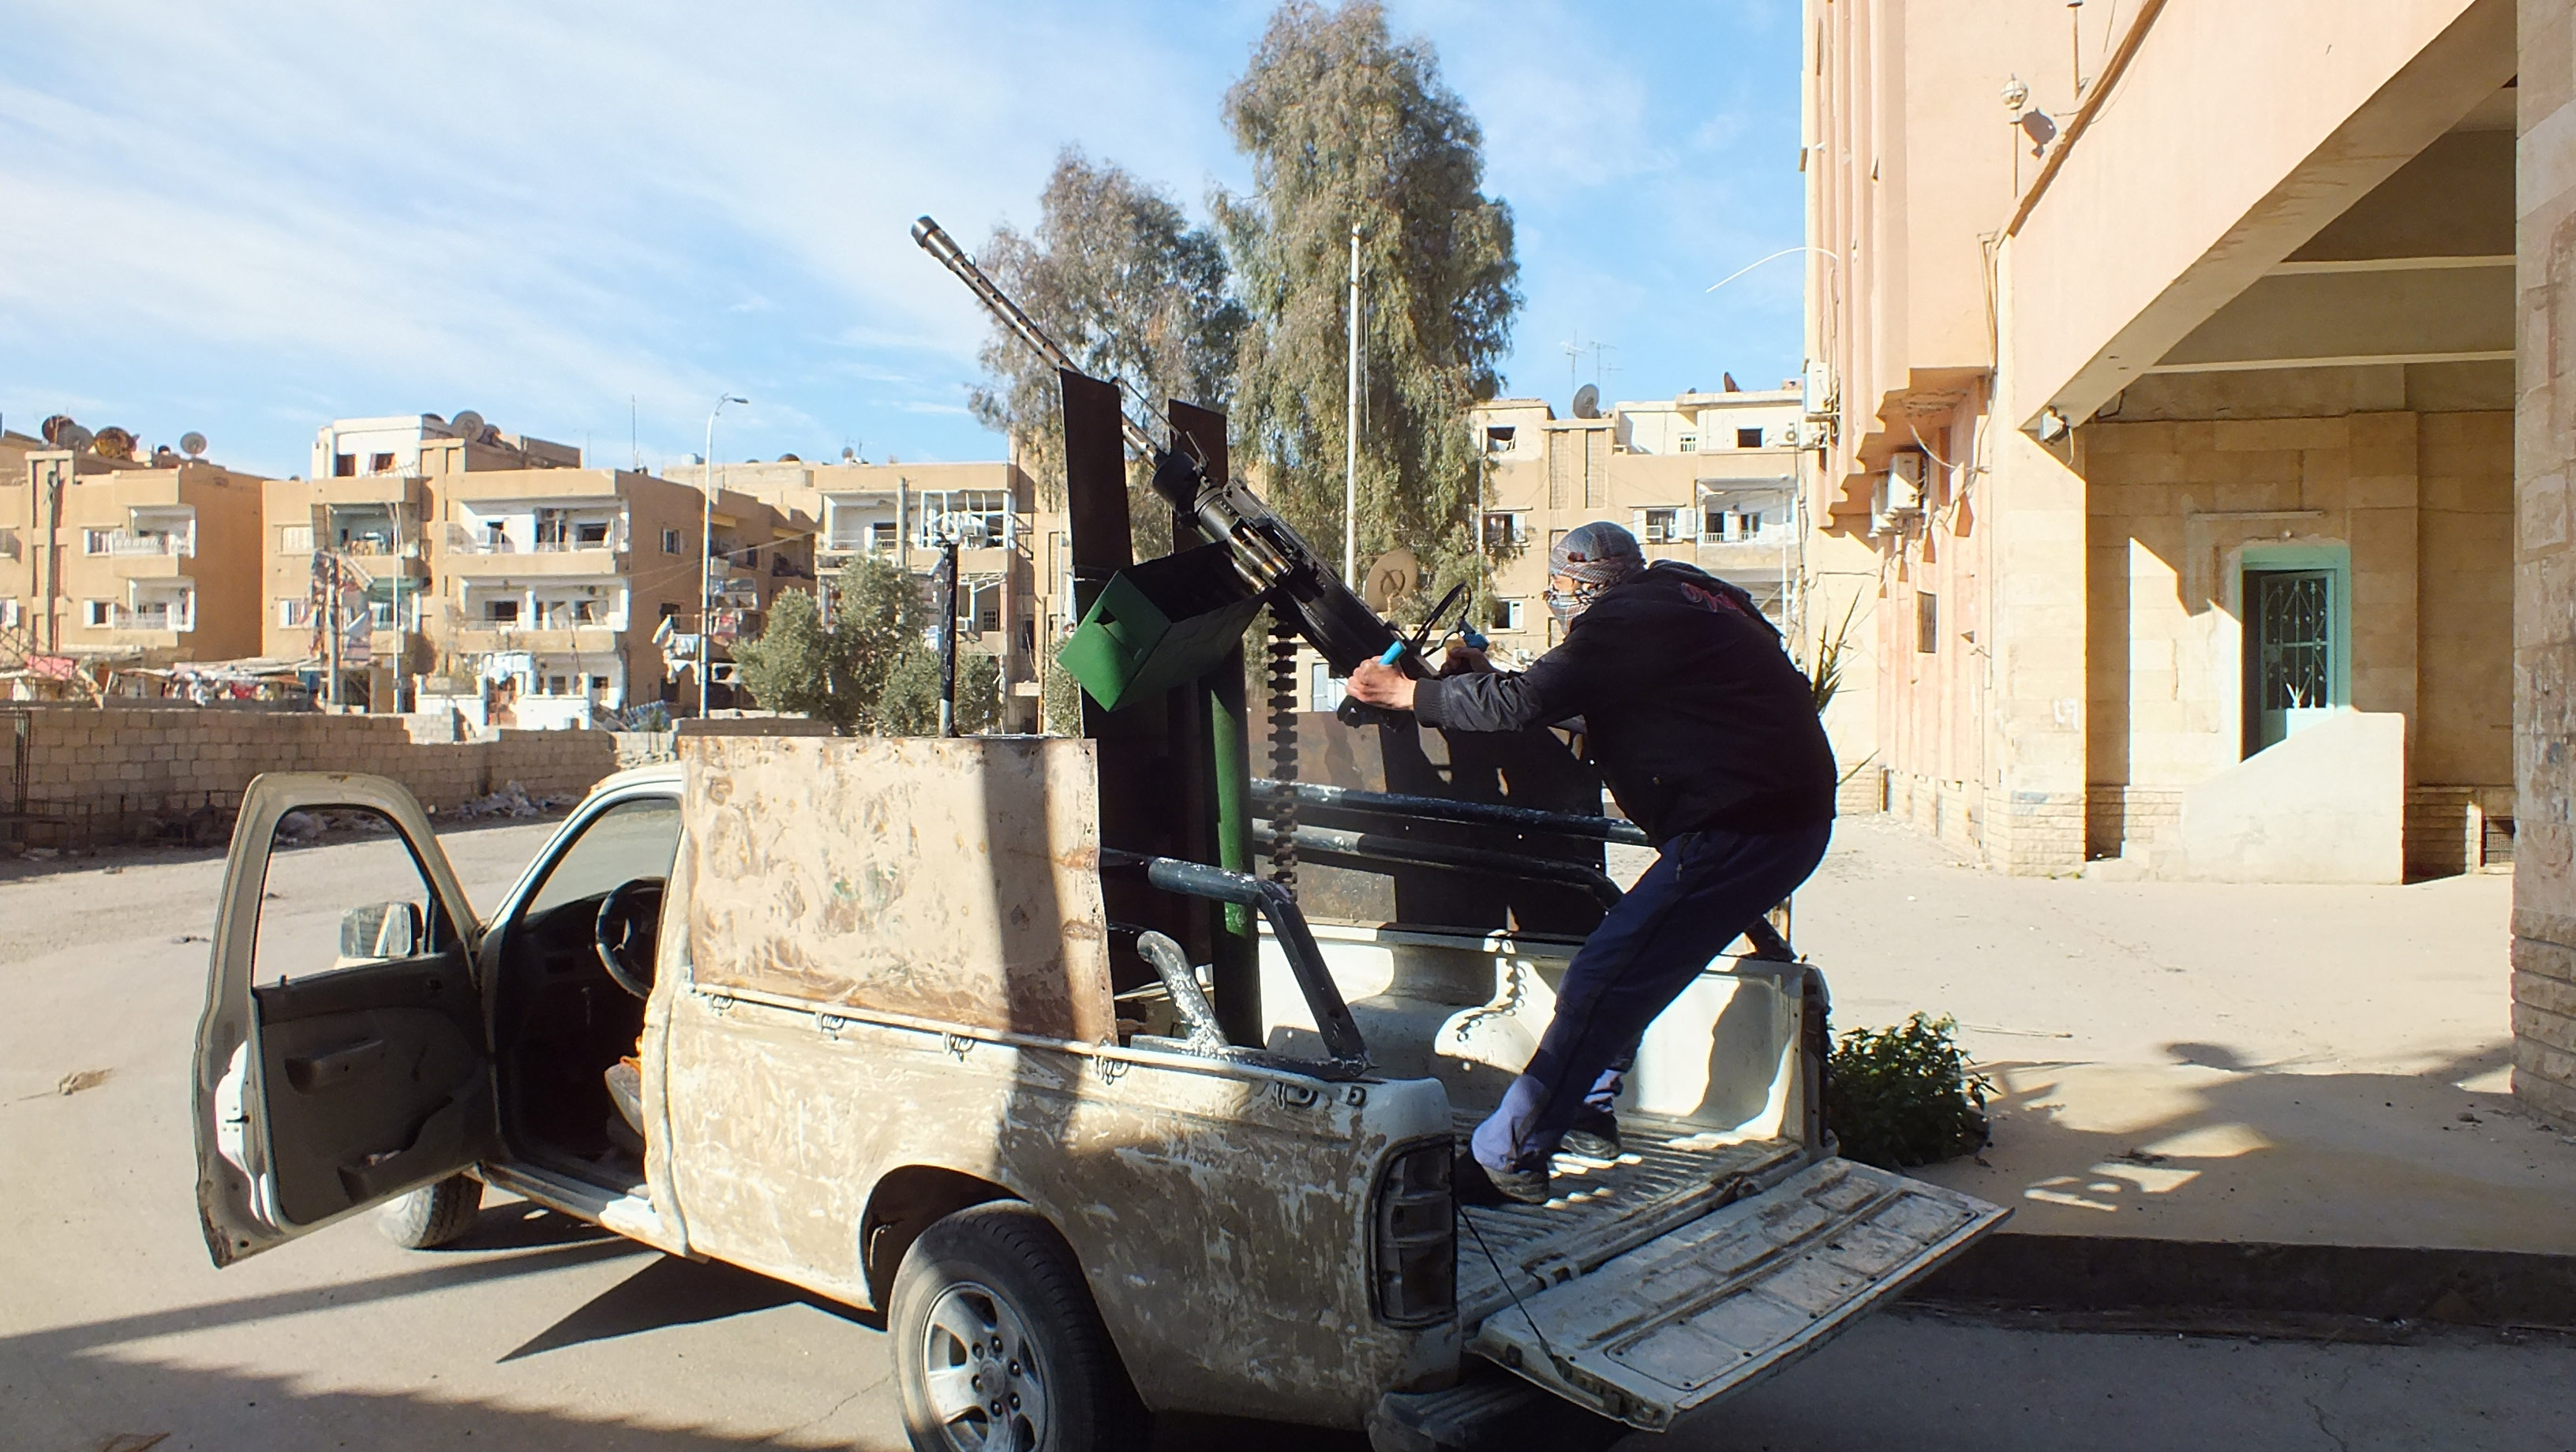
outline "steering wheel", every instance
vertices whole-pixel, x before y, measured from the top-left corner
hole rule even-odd
[[[654,976],[651,948],[660,917],[665,883],[661,878],[637,878],[621,885],[604,896],[595,921],[595,949],[602,967],[618,986],[638,999],[649,999]]]

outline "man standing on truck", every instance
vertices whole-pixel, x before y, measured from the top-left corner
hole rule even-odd
[[[1612,1106],[1645,1029],[1719,952],[1811,875],[1829,843],[1837,773],[1808,682],[1746,592],[1678,560],[1647,564],[1633,535],[1613,522],[1593,522],[1571,530],[1550,548],[1549,611],[1567,625],[1563,641],[1520,674],[1470,670],[1417,681],[1372,660],[1352,671],[1348,694],[1370,705],[1411,710],[1425,727],[1498,732],[1581,720],[1581,731],[1619,806],[1658,849],[1658,858],[1591,934],[1566,971],[1551,1022],[1530,1062],[1456,1162],[1455,1192],[1464,1204],[1549,1200],[1550,1158],[1561,1145],[1577,1153],[1616,1154],[1619,1138]]]

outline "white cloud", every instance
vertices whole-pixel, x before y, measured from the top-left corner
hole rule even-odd
[[[1211,182],[1243,184],[1218,108],[1267,18],[1268,5],[1115,2],[1075,13],[1001,3],[706,6],[456,0],[432,12],[360,2],[176,7],[139,0],[24,0],[12,9],[14,50],[58,58],[0,79],[0,404],[13,418],[62,407],[155,430],[205,429],[253,468],[298,469],[312,428],[333,414],[472,407],[541,435],[623,439],[632,396],[648,452],[688,453],[719,387],[762,400],[728,429],[763,432],[762,452],[816,452],[862,434],[909,455],[991,448],[957,403],[986,327],[972,300],[909,242],[911,218],[929,211],[971,246],[1004,217],[1025,225],[1057,150],[1072,143],[1162,184],[1195,210]],[[1585,326],[1636,335],[1636,370],[1670,372],[1632,313],[1669,311],[1660,280],[1758,254],[1729,170],[1779,159],[1727,155],[1762,126],[1713,116],[1671,85],[1721,61],[1694,40],[1705,12],[1397,1],[1398,31],[1426,30],[1489,133],[1489,181],[1523,216],[1529,340],[1562,311],[1608,312]],[[1723,116],[1760,115],[1759,88],[1727,99]]]

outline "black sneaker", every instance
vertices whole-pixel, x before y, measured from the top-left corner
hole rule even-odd
[[[1622,1142],[1617,1121],[1613,1112],[1586,1108],[1576,1119],[1560,1142],[1562,1151],[1586,1158],[1607,1161],[1616,1159],[1621,1154]]]
[[[1521,1172],[1488,1170],[1469,1150],[1462,1148],[1454,1154],[1452,1174],[1453,1197],[1460,1206],[1487,1207],[1514,1204],[1544,1205],[1551,1197],[1549,1173],[1545,1170]]]

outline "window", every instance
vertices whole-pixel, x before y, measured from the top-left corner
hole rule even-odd
[[[1725,542],[1748,541],[1759,537],[1765,516],[1759,511],[1738,511],[1719,506],[1707,508],[1704,517],[1704,534],[1707,538]]]
[[[113,602],[105,600],[86,600],[82,602],[84,625],[89,628],[110,628],[115,624],[116,608]]]
[[[93,529],[83,530],[83,543],[84,553],[88,555],[104,555],[112,552],[114,531],[107,529]]]
[[[1524,516],[1514,512],[1490,512],[1483,515],[1481,524],[1484,546],[1490,549],[1520,546],[1526,542],[1526,522]]]
[[[282,554],[310,554],[313,550],[313,530],[311,524],[281,526],[279,530],[278,552]]]
[[[274,601],[276,622],[281,629],[294,629],[304,627],[309,619],[309,602],[303,598],[279,598]]]
[[[663,553],[670,555],[677,555],[681,553],[681,533],[678,529],[666,528],[661,531],[661,545]]]
[[[605,692],[611,687],[609,677],[602,675],[594,675],[589,677],[589,686],[592,691]]]
[[[610,521],[605,520],[586,520],[576,522],[574,526],[574,541],[577,546],[592,547],[602,547],[608,543],[611,529]]]
[[[0,628],[16,629],[23,625],[23,609],[22,602],[15,598],[0,599]]]
[[[1517,599],[1497,599],[1492,601],[1489,616],[1489,627],[1497,631],[1518,632],[1525,628],[1524,601]]]
[[[1916,652],[1925,654],[1936,653],[1939,641],[1937,596],[1928,592],[1916,592]]]
[[[1678,434],[1676,447],[1678,453],[1692,453],[1697,451],[1697,435],[1689,433]]]
[[[677,603],[665,601],[658,606],[658,618],[666,620],[675,619],[681,614],[681,608]]]
[[[379,452],[371,455],[368,473],[381,474],[391,472],[395,466],[395,455],[390,452]]]
[[[875,553],[888,553],[893,551],[897,544],[897,525],[890,521],[870,522],[867,533],[868,549]]]
[[[584,913],[595,913],[600,899],[619,886],[638,879],[666,880],[674,862],[680,826],[678,801],[670,798],[647,798],[618,803],[587,822],[570,846],[550,865],[520,916],[521,922],[576,903]]]
[[[355,477],[357,460],[355,454],[336,454],[334,460],[333,472],[335,477]]]
[[[520,600],[506,598],[496,598],[485,601],[484,618],[489,624],[516,625],[520,617]]]
[[[1645,527],[1643,533],[1643,542],[1653,544],[1668,544],[1685,537],[1680,527],[1680,509],[1649,509],[1644,512]]]
[[[1511,449],[1516,435],[1516,426],[1488,426],[1485,431],[1486,448],[1492,452],[1503,452]]]
[[[14,529],[0,528],[0,558],[17,559],[20,553],[18,532]]]
[[[978,633],[998,631],[1001,627],[1001,619],[998,604],[981,608],[976,615]]]
[[[1736,433],[1736,448],[1759,448],[1763,446],[1763,430],[1757,427],[1751,428],[1737,428]]]

